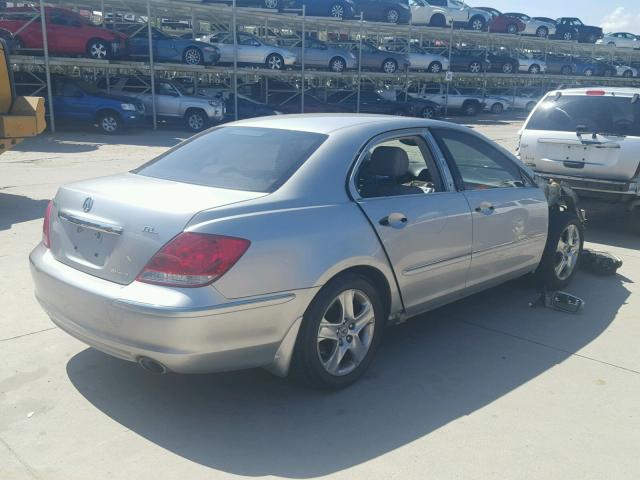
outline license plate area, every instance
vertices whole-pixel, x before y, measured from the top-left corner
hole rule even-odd
[[[69,258],[75,261],[92,265],[96,267],[104,267],[109,257],[115,246],[118,235],[103,232],[71,224],[65,224],[64,228],[70,243],[71,250],[67,253]]]

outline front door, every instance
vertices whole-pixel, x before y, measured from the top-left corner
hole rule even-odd
[[[61,79],[54,79],[53,84],[53,95],[54,115],[63,119],[85,122],[94,120],[94,115],[90,100],[86,95],[75,83],[66,81]]]
[[[476,135],[455,129],[439,127],[431,130],[456,177],[458,188],[464,192],[473,216],[473,244],[471,265],[467,279],[467,288],[473,290],[534,269],[539,262],[546,242],[548,215],[548,205],[543,191],[534,184],[511,159],[488,141]]]
[[[398,281],[407,314],[415,314],[458,295],[464,290],[466,274],[470,264],[472,233],[471,213],[464,195],[445,187],[442,170],[437,167],[430,149],[419,131],[414,130],[385,136],[373,141],[362,155],[362,162],[356,174],[353,188],[359,204],[376,231],[385,249]]]

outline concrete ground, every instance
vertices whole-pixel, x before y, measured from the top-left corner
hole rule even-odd
[[[48,479],[214,479],[242,477],[409,479],[636,479],[640,477],[640,302],[638,282],[640,278],[640,222],[634,217],[604,209],[595,210],[587,232],[588,245],[616,253],[625,261],[616,277],[597,277],[581,271],[569,289],[587,300],[584,311],[577,316],[526,306],[536,293],[525,280],[512,282],[391,329],[366,378],[349,389],[331,394],[301,389],[260,370],[197,376],[154,376],[129,363],[117,360],[90,348],[54,327],[35,301],[27,265],[27,253],[40,240],[42,216],[46,203],[62,183],[128,170],[175,144],[184,133],[167,131],[107,137],[91,132],[65,132],[29,140],[0,158],[0,446],[0,480]],[[476,120],[472,126],[513,150],[520,122],[489,119]]]

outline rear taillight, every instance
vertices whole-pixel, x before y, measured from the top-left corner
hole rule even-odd
[[[228,271],[240,258],[250,246],[250,241],[240,238],[189,232],[183,232],[170,241],[153,256],[136,279],[142,282],[161,285],[184,287],[200,287],[214,282]]]
[[[53,201],[49,201],[45,213],[43,223],[43,230],[42,243],[46,248],[50,248],[50,220],[51,212],[53,205]]]

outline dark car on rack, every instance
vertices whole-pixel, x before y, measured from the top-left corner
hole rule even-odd
[[[305,15],[310,16],[330,17],[342,19],[353,19],[356,15],[356,6],[354,0],[274,0],[281,1],[281,11],[294,10],[301,14],[302,7],[305,6]],[[275,1],[273,0],[265,0],[268,1]]]
[[[220,52],[216,46],[195,40],[168,35],[159,29],[151,27],[154,61],[161,62],[183,63],[190,65],[214,65],[220,60]],[[130,37],[128,41],[129,49],[129,57],[145,60],[149,59],[149,46],[148,25],[139,23],[118,26]]]
[[[519,60],[503,52],[496,51],[494,52],[486,52],[485,57],[490,63],[489,71],[507,74],[511,74],[518,73],[519,65]],[[482,56],[485,51],[480,51],[478,55]]]
[[[560,39],[569,41],[576,40],[581,43],[594,43],[599,39],[603,38],[603,31],[601,27],[585,25],[579,18],[573,17],[562,17],[556,20],[556,32],[555,37]]]
[[[360,104],[359,113],[384,114],[402,116],[412,116],[426,118],[433,118],[439,116],[441,112],[441,106],[433,101],[427,100],[419,99],[408,96],[406,102],[403,93],[399,93],[395,91],[380,92],[371,90],[362,90],[360,93]],[[346,91],[340,91],[333,94],[328,98],[328,103],[344,106],[353,112],[357,111],[358,96],[356,91],[350,90]]]
[[[405,70],[409,67],[410,63],[406,55],[381,49],[371,42],[365,41],[362,44],[361,68],[379,71],[386,73],[394,73]],[[353,53],[356,59],[359,60],[359,42],[353,41],[347,42],[338,42],[335,44]]]
[[[411,10],[407,0],[354,0],[357,18],[362,11],[364,20],[390,23],[397,24],[408,24],[411,20]]]
[[[128,128],[145,126],[145,109],[142,102],[125,96],[111,94],[98,90],[93,84],[79,79],[57,74],[52,74],[51,81],[54,115],[58,125],[63,124],[90,125],[97,126],[102,133],[109,134],[116,134]],[[19,95],[33,95],[33,84],[39,81],[41,85],[47,84],[44,75],[26,72],[17,72],[15,79]],[[49,112],[48,98],[44,98]]]
[[[491,67],[491,64],[487,58],[484,51],[472,50],[466,50],[452,49],[451,54],[450,71],[459,72],[481,73],[484,71],[489,71]],[[445,51],[441,53],[446,56],[447,52]]]
[[[496,33],[503,33],[516,34],[525,30],[526,26],[524,22],[518,18],[513,16],[507,15],[492,7],[474,7],[487,12],[492,16],[488,24],[488,31]]]
[[[616,76],[617,72],[616,67],[592,58],[582,57],[574,57],[574,71],[576,75],[605,77]]]

